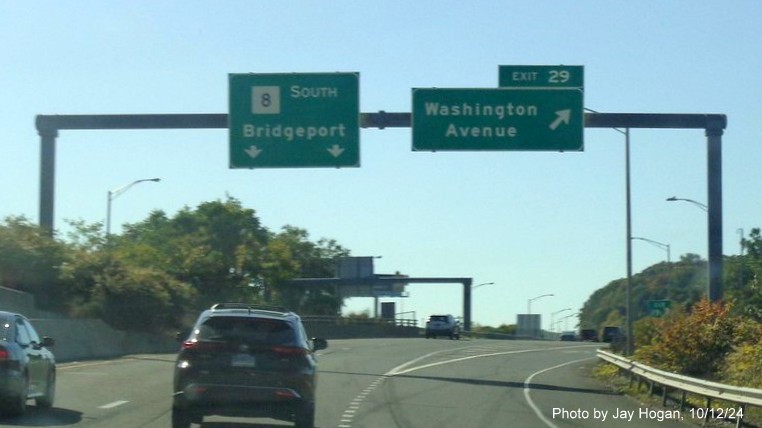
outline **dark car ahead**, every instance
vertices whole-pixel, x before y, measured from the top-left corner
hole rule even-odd
[[[598,342],[598,334],[596,330],[594,329],[584,329],[580,330],[580,340],[583,341]]]
[[[314,424],[316,380],[316,361],[313,352],[328,347],[325,340],[308,338],[298,315],[283,308],[235,303],[216,304],[200,315],[189,336],[183,343],[176,361],[172,415],[173,428],[187,428],[193,423],[201,424],[205,415],[244,417],[267,417],[294,422],[298,428],[312,428]]]
[[[4,416],[17,416],[25,413],[28,399],[35,399],[37,406],[41,408],[51,408],[55,399],[56,367],[54,355],[48,348],[52,347],[54,343],[53,339],[46,337],[41,339],[29,320],[21,314],[0,311],[0,413]]]

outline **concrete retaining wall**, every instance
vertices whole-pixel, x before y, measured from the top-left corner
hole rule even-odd
[[[179,346],[173,337],[119,331],[112,328],[101,320],[95,319],[31,319],[40,336],[50,336],[56,341],[53,350],[57,360],[63,362],[87,359],[116,357],[130,354],[151,353],[172,353],[177,351]]]
[[[28,318],[63,318],[62,315],[39,310],[36,306],[34,297],[30,294],[20,291],[4,287],[0,287],[0,310],[24,314]]]
[[[55,341],[53,351],[58,362],[67,362],[79,360],[117,357],[131,354],[154,353],[174,353],[178,351],[179,345],[174,337],[122,331],[114,329],[100,319],[74,319],[64,318],[60,315],[37,310],[34,305],[34,298],[29,294],[6,288],[0,286],[0,310],[21,313],[30,319],[40,335],[52,337]],[[317,337],[327,339],[341,339],[387,337],[418,337],[421,333],[417,327],[403,327],[386,324],[371,323],[363,324],[340,324],[325,322],[316,322],[304,321],[305,328],[310,337]]]
[[[120,331],[112,328],[100,319],[70,319],[58,314],[38,310],[35,306],[34,297],[27,293],[0,286],[0,310],[19,313],[30,319],[40,336],[50,336],[56,341],[53,350],[57,361],[64,362],[84,359],[107,358],[140,353],[172,353],[178,351],[178,345],[174,338],[156,335]]]
[[[115,330],[101,320],[93,319],[31,319],[40,336],[51,336],[56,342],[53,350],[57,360],[63,362],[89,359],[117,357],[132,354],[175,353],[179,350],[179,345],[174,337],[145,334]],[[323,323],[305,323],[305,329],[310,337],[316,337],[330,340],[339,339],[388,337],[420,337],[419,329],[411,327],[398,327],[378,325],[335,325]]]
[[[0,287],[0,309],[7,311],[25,314],[33,314],[36,310],[33,296],[27,293],[11,289],[4,287]]]

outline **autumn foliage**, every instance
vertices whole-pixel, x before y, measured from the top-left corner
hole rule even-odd
[[[759,338],[762,333],[762,325],[756,321],[733,314],[731,303],[713,303],[704,299],[689,308],[679,307],[673,308],[665,318],[650,318],[641,320],[636,327],[636,345],[635,359],[649,365],[675,373],[749,386],[752,379],[762,379],[762,343]]]

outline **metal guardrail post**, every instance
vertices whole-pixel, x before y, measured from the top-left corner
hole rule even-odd
[[[714,398],[738,404],[741,410],[740,416],[736,415],[736,426],[743,426],[743,414],[748,406],[762,407],[762,389],[742,387],[714,382],[663,371],[634,361],[622,356],[610,353],[599,349],[597,353],[598,358],[622,368],[639,377],[638,392],[643,382],[649,382],[649,395],[653,394],[654,387],[658,384],[662,387],[662,403],[666,404],[668,387],[681,391],[680,410],[684,410],[687,400],[687,392],[705,397],[706,409],[710,409]],[[704,412],[704,419],[709,418],[709,412]]]

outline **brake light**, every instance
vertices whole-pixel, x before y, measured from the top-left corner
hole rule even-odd
[[[2,348],[0,348],[0,361],[5,361],[9,359],[10,355],[10,354],[6,349]]]
[[[293,347],[280,346],[272,348],[274,352],[283,356],[300,356],[307,355],[309,351],[306,349],[298,347]]]
[[[182,343],[182,350],[188,350],[207,351],[214,350],[222,348],[224,344],[220,343],[213,343],[204,341],[192,340],[188,340]]]
[[[204,340],[191,339],[183,342],[183,350],[205,352],[212,352],[217,351],[223,349],[230,344],[223,342],[211,342]]]
[[[284,398],[299,398],[299,396],[295,391],[289,390],[278,390],[274,392],[276,396]]]

